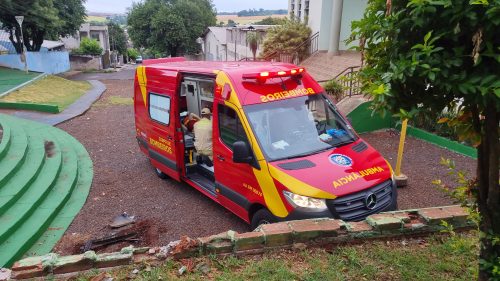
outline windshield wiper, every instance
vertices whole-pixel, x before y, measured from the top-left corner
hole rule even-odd
[[[338,147],[345,145],[355,142],[355,140],[353,139],[351,139],[349,140],[337,143],[333,146]]]
[[[272,161],[287,160],[304,157],[316,154],[334,148],[331,146],[329,147],[320,149],[308,152],[295,155],[287,157],[279,158]]]

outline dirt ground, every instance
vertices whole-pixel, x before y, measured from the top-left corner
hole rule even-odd
[[[135,139],[134,116],[132,102],[133,80],[109,80],[103,81],[108,89],[100,100],[85,114],[57,126],[71,134],[84,144],[90,154],[94,164],[94,180],[87,202],[55,249],[58,253],[68,254],[77,252],[86,240],[100,238],[114,232],[107,226],[115,216],[125,212],[136,217],[142,228],[136,232],[148,234],[136,245],[156,244],[163,245],[184,235],[199,237],[222,232],[230,229],[242,232],[250,230],[248,226],[236,216],[187,185],[170,180],[162,180],[156,177],[147,159],[140,151]],[[438,164],[441,156],[455,160],[459,168],[472,172],[475,166],[475,160],[448,151],[416,139],[408,138],[404,159],[403,172],[409,176],[409,186],[399,190],[399,207],[403,209],[451,204],[452,202],[431,184],[432,180],[442,178],[446,173],[446,169]],[[382,153],[394,165],[399,137],[386,132],[377,132],[361,136]],[[112,247],[119,248],[131,243],[126,242]]]

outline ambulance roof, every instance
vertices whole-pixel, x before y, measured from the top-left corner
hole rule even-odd
[[[169,77],[176,77],[178,72],[185,73],[207,75],[215,75],[217,71],[222,71],[227,74],[232,83],[238,97],[242,105],[246,105],[296,97],[297,96],[318,93],[323,91],[320,85],[308,74],[304,71],[301,77],[301,83],[293,82],[292,79],[285,79],[285,85],[280,83],[269,83],[259,84],[243,78],[244,74],[258,74],[264,72],[275,72],[293,70],[299,68],[291,63],[273,62],[251,62],[191,61],[177,61],[175,57],[173,61],[166,59],[162,59],[146,61],[145,66],[149,70],[147,75]]]
[[[179,72],[214,74],[214,71],[223,71],[231,76],[235,75],[236,76],[248,73],[256,73],[264,71],[277,71],[297,67],[292,64],[279,62],[269,62],[265,61],[257,62],[235,61],[182,61],[178,62],[154,63],[147,65],[147,67],[161,69],[178,71]]]

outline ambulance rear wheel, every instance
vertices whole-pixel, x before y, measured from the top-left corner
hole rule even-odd
[[[155,173],[159,178],[163,179],[167,179],[169,177],[159,169],[157,168],[155,168]]]
[[[255,213],[252,218],[251,225],[252,229],[254,229],[263,224],[268,224],[277,222],[278,220],[271,212],[264,208],[262,208]]]

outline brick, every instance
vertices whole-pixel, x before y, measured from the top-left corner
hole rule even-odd
[[[0,268],[0,281],[6,281],[10,279],[11,275],[11,270],[4,268]]]
[[[340,220],[326,219],[312,219],[308,220],[289,221],[289,225],[293,232],[293,238],[295,242],[306,242],[312,239],[321,238],[332,237],[336,237],[341,233],[345,232],[344,222]]]
[[[311,220],[298,220],[296,221],[289,221],[289,225],[293,232],[293,240],[296,242],[304,242],[309,241],[313,239],[321,237],[321,227],[315,221]]]
[[[50,272],[48,272],[42,268],[34,268],[32,269],[28,269],[20,271],[15,271],[17,272],[12,271],[11,279],[28,279],[40,277],[47,275]]]
[[[264,235],[263,233],[259,231],[260,232],[250,232],[239,234],[241,233],[236,233],[234,237],[234,251],[243,251],[255,249],[259,249],[264,247],[265,239]]]
[[[279,246],[288,245],[292,243],[292,230],[286,222],[279,222],[281,223],[268,224],[262,225],[260,230],[264,233],[265,237],[265,245],[268,247],[275,247]]]
[[[457,206],[451,206],[443,207],[444,212],[445,211],[452,216],[453,216],[453,221],[455,225],[455,226],[459,226],[466,225],[469,223],[469,211],[465,208],[455,205]]]
[[[52,272],[55,274],[61,274],[74,272],[86,270],[93,268],[94,262],[97,257],[93,251],[90,251],[84,254],[68,256],[59,257],[55,263],[54,263]]]
[[[410,217],[409,217],[408,213],[404,212],[390,212],[386,213],[382,213],[368,216],[366,222],[377,230],[382,231],[391,231],[401,229],[403,228],[403,224],[411,221]]]
[[[437,207],[438,208],[430,208],[422,209],[418,210],[418,214],[424,219],[427,224],[432,225],[440,225],[442,221],[445,221],[451,223],[453,219],[453,215],[452,215],[441,208]]]
[[[113,253],[105,253],[97,255],[97,259],[95,261],[95,267],[97,268],[101,268],[112,267],[131,264],[133,261],[133,254],[131,253],[122,253],[117,252]]]
[[[347,229],[348,233],[355,233],[366,232],[370,231],[370,232],[374,230],[374,228],[369,224],[365,221],[361,221],[359,222],[351,222],[347,223]]]
[[[233,252],[233,245],[231,241],[227,240],[220,240],[218,241],[213,241],[205,245],[205,250],[207,254],[215,254],[228,253]]]
[[[16,272],[17,271],[21,271],[35,269],[42,269],[43,267],[42,262],[45,257],[46,256],[37,256],[35,257],[29,257],[18,261],[14,263],[12,267],[12,271]]]

